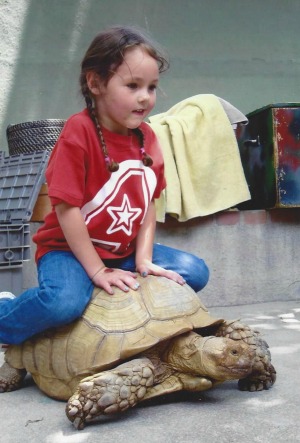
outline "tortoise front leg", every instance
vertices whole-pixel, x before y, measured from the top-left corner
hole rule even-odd
[[[251,346],[255,352],[252,369],[251,373],[245,378],[239,380],[238,385],[239,389],[245,391],[259,391],[270,388],[276,382],[276,371],[271,362],[271,356],[268,344],[261,337],[259,332],[252,330],[249,326],[245,325],[238,321],[227,322],[222,323],[222,325],[217,329],[216,336],[227,337],[234,340],[241,340]]]
[[[85,423],[101,415],[112,414],[125,411],[127,409],[134,406],[143,399],[149,387],[153,385],[154,379],[154,368],[150,360],[146,358],[140,358],[125,363],[111,370],[102,372],[83,379],[80,383],[76,391],[69,400],[66,407],[66,415],[76,428],[80,430],[84,428]]]

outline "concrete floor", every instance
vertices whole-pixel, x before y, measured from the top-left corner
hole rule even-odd
[[[240,318],[244,322],[261,331],[270,346],[274,365],[278,376],[276,384],[269,391],[250,393],[237,391],[235,381],[221,385],[213,390],[195,394],[181,393],[164,397],[144,403],[120,416],[105,419],[89,425],[82,431],[75,430],[64,414],[65,404],[48,398],[36,387],[29,376],[26,380],[25,387],[21,390],[0,395],[1,425],[1,441],[8,443],[94,443],[124,443],[230,443],[293,443],[300,442],[300,422],[299,418],[300,400],[299,368],[300,362],[300,301],[288,301],[226,307],[217,307],[209,309],[211,313],[227,319]]]

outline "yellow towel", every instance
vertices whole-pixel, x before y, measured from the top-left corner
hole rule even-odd
[[[155,132],[160,142],[164,156],[167,187],[160,197],[156,202],[157,221],[164,222],[166,213],[173,215],[180,221],[185,221],[195,217],[209,215],[229,208],[250,198],[248,186],[246,182],[235,135],[228,118],[217,96],[210,94],[200,94],[181,101],[166,112],[150,117],[150,125]]]

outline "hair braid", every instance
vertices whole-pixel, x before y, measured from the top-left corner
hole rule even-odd
[[[135,133],[139,140],[140,148],[140,152],[142,157],[142,161],[145,166],[152,166],[153,162],[153,161],[149,154],[147,154],[144,148],[144,135],[141,129],[140,128],[136,128],[132,130]]]
[[[82,92],[86,102],[87,109],[92,120],[95,125],[97,132],[98,137],[103,154],[107,169],[111,172],[116,172],[119,168],[119,164],[109,157],[106,145],[100,125],[98,119],[93,103],[89,89],[86,81],[82,88]]]

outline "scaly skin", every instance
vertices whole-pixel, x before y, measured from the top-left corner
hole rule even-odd
[[[233,321],[231,322],[227,321],[219,327],[216,333],[216,336],[225,337],[238,341],[242,341],[250,346],[255,353],[252,369],[251,373],[246,377],[239,380],[238,386],[240,390],[253,392],[268,389],[276,382],[276,372],[274,367],[271,362],[271,356],[268,345],[261,337],[259,332],[252,330],[249,326],[245,325],[238,321]]]
[[[17,369],[12,367],[6,362],[5,362],[0,369],[0,391],[1,393],[6,392],[8,392],[16,390],[20,388],[25,377],[27,372],[25,369]]]
[[[97,416],[104,414],[111,414],[124,411],[130,407],[135,406],[144,397],[148,387],[153,385],[154,379],[154,369],[150,360],[144,358],[133,360],[123,364],[112,370],[103,372],[83,379],[74,395],[70,398],[66,407],[66,412],[67,416],[73,423],[76,429],[83,429],[86,421],[90,421]]]
[[[83,429],[85,423],[100,415],[121,412],[136,405],[140,401],[164,394],[181,390],[200,391],[206,390],[223,381],[235,379],[245,376],[251,371],[254,353],[250,347],[242,342],[236,342],[227,338],[219,337],[203,337],[193,332],[189,332],[153,348],[143,356],[123,364],[114,369],[90,376],[80,382],[78,388],[69,400],[66,409],[66,414],[77,429]]]

